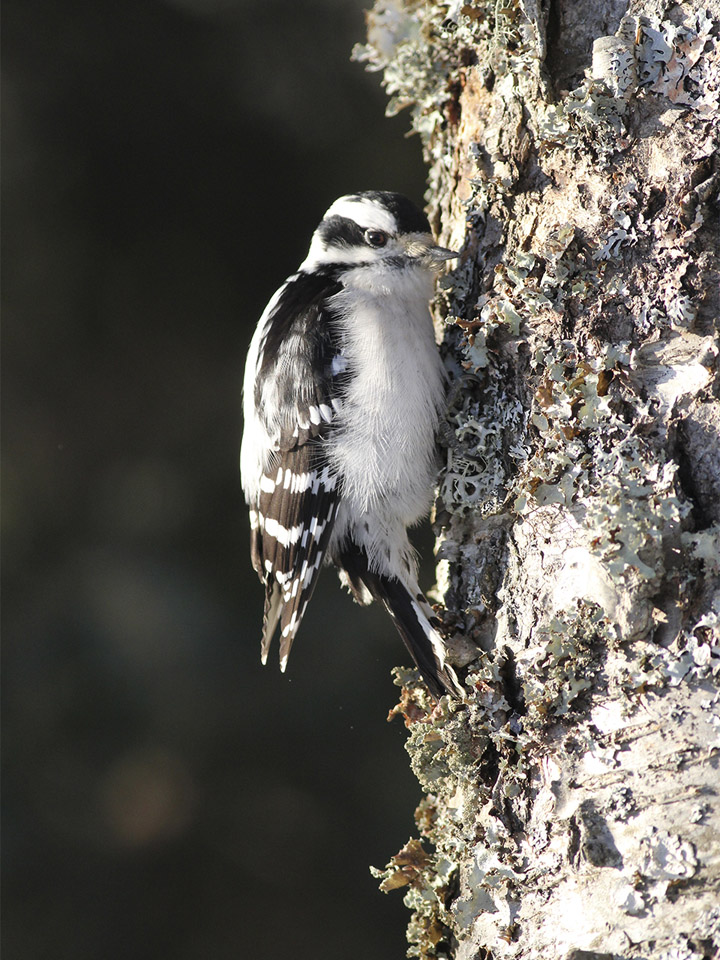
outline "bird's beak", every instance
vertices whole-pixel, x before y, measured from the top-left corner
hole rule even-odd
[[[438,246],[430,233],[412,233],[402,238],[401,242],[409,256],[423,263],[426,267],[437,268],[444,262],[458,257],[460,253]]]
[[[444,261],[458,258],[461,255],[455,251],[435,245],[428,252],[430,259],[439,263]]]

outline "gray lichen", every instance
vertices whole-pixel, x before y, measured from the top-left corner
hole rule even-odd
[[[416,815],[420,839],[411,841],[380,874],[385,890],[403,886],[410,911],[410,957],[702,957],[720,950],[717,758],[720,741],[720,421],[717,326],[720,52],[718,4],[607,3],[608,35],[601,35],[602,5],[554,3],[550,31],[545,6],[528,0],[462,3],[385,0],[368,17],[368,44],[355,55],[383,74],[392,112],[408,106],[429,166],[428,208],[446,243],[463,247],[462,263],[443,282],[437,302],[448,369],[455,383],[447,418],[451,430],[436,508],[439,565],[437,594],[457,663],[467,668],[468,701],[434,708],[409,670],[398,674],[411,763],[426,795]]]

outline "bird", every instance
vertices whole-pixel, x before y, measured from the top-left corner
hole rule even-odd
[[[433,698],[465,696],[449,660],[437,617],[417,584],[417,557],[406,531],[429,513],[438,469],[436,435],[445,404],[446,376],[436,343],[429,305],[438,268],[459,255],[435,243],[427,216],[405,195],[388,191],[365,191],[342,196],[329,207],[311,239],[307,257],[271,298],[259,320],[248,350],[243,383],[243,432],[240,461],[242,486],[250,516],[252,564],[265,588],[261,657],[265,665],[274,635],[279,632],[279,659],[282,672],[324,563],[331,563],[359,604],[378,601],[387,609]]]

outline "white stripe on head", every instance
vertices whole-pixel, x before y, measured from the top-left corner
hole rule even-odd
[[[393,236],[397,233],[398,227],[395,216],[378,201],[353,195],[347,195],[336,200],[325,213],[323,222],[333,217],[338,217],[352,221],[363,230],[378,230]],[[364,245],[358,246],[337,245],[332,242],[328,247],[317,230],[313,235],[307,257],[300,267],[300,271],[312,272],[316,267],[327,263],[364,264],[370,261],[382,260],[391,249],[391,245],[381,250],[374,250]]]
[[[394,234],[397,230],[397,225],[394,215],[383,206],[376,201],[365,198],[348,195],[340,198],[334,202],[324,215],[324,219],[336,216],[352,220],[364,229],[375,229]]]

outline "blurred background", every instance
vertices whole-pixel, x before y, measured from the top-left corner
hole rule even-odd
[[[314,958],[402,958],[407,914],[399,895],[383,896],[367,865],[383,866],[414,830],[412,813],[420,794],[404,753],[405,729],[385,716],[397,699],[389,669],[408,659],[387,617],[355,606],[327,571],[309,609],[286,674],[258,663],[262,590],[249,564],[247,522],[238,475],[241,370],[253,326],[274,289],[299,263],[322,212],[340,193],[372,188],[401,190],[421,203],[425,180],[418,139],[406,139],[407,119],[386,120],[379,78],[348,62],[352,45],[364,40],[363,0],[8,0],[4,3],[4,274],[3,491],[4,955],[7,960]]]

